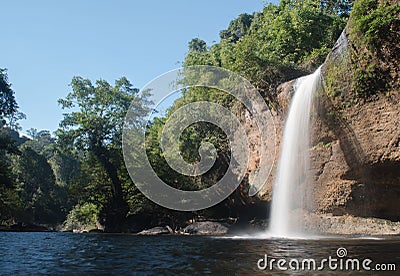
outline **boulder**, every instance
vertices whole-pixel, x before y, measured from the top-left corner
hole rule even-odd
[[[170,230],[166,227],[156,227],[148,229],[142,231],[136,234],[139,235],[150,235],[148,236],[159,235],[170,234]]]
[[[104,230],[100,229],[93,229],[89,230],[89,233],[104,233]]]
[[[203,221],[201,222],[193,222],[195,223],[189,225],[183,229],[183,234],[198,235],[222,235],[227,234],[229,229],[227,225],[222,223],[209,221]]]

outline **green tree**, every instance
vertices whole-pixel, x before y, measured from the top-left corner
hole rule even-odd
[[[62,222],[66,214],[66,210],[61,199],[62,189],[56,185],[54,175],[50,165],[45,157],[37,152],[31,147],[29,141],[19,147],[20,154],[12,156],[12,169],[13,175],[17,184],[17,190],[23,202],[22,209],[23,213],[20,219],[25,222],[38,223],[48,223],[53,224]]]
[[[51,135],[50,131],[46,130],[37,131],[37,130],[32,128],[27,131],[27,133],[33,138],[29,142],[30,147],[36,151],[38,153],[43,155],[48,161],[53,155],[55,150],[56,144],[56,139]]]
[[[208,51],[207,50],[207,45],[205,41],[197,38],[195,38],[191,40],[188,45],[189,45],[189,51],[202,52]]]
[[[15,99],[14,92],[11,88],[11,84],[8,81],[7,69],[1,69],[0,67],[0,119],[3,120],[5,116],[9,116],[15,113],[18,109],[18,105]]]
[[[131,83],[124,77],[116,81],[114,86],[103,80],[97,80],[94,86],[90,80],[79,77],[74,77],[71,82],[72,90],[65,99],[58,100],[63,109],[72,110],[68,113],[64,114],[64,118],[60,124],[60,128],[58,132],[59,141],[63,144],[82,152],[86,156],[84,160],[87,164],[92,163],[91,167],[86,169],[97,171],[97,176],[90,172],[86,174],[92,181],[108,183],[110,188],[110,198],[106,198],[101,214],[105,223],[106,231],[120,231],[129,211],[123,189],[125,183],[128,179],[122,156],[121,142],[124,117],[132,101],[138,120],[147,113],[146,98],[138,95],[138,89],[132,87]],[[93,191],[100,193],[102,191]]]
[[[227,30],[224,30],[220,31],[220,38],[228,40],[233,43],[237,42],[240,38],[247,34],[253,19],[253,15],[245,14],[241,14],[235,19],[231,21]]]
[[[18,118],[22,113],[18,112],[18,105],[15,99],[14,93],[8,80],[7,69],[0,69],[0,223],[4,221],[7,223],[12,223],[18,211],[20,202],[18,195],[15,190],[15,186],[16,184],[11,173],[9,154],[18,154],[17,143],[21,142],[18,134],[15,130],[17,125],[14,119],[11,125],[12,129],[10,127],[10,118]]]
[[[354,0],[321,0],[321,7],[324,12],[331,14],[336,14],[340,16],[345,18],[349,17],[351,11],[353,6]]]
[[[9,224],[14,222],[18,214],[20,207],[21,202],[16,191],[16,183],[11,173],[11,169],[10,165],[9,156],[11,154],[18,154],[19,152],[15,144],[15,140],[14,140],[6,133],[6,129],[1,128],[0,131],[0,224],[4,223]]]

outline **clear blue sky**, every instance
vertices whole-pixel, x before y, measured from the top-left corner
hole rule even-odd
[[[214,41],[219,41],[219,31],[228,27],[229,22],[240,14],[261,11],[265,4],[264,0],[207,0],[195,1],[173,0],[165,1],[106,0],[30,1],[15,0],[1,2],[1,15],[0,68],[6,68],[21,111],[27,115],[27,119],[20,122],[24,132],[30,128],[45,129],[53,131],[57,128],[63,112],[57,103],[57,99],[65,97],[70,89],[69,84],[73,76],[80,76],[94,80],[101,78],[113,84],[115,79],[125,75],[136,87],[140,88],[158,75],[178,67],[187,51],[187,44],[193,38],[198,37],[205,40],[210,45]]]

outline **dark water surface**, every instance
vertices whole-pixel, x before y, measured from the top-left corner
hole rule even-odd
[[[0,237],[0,275],[34,275],[38,274],[59,275],[111,275],[178,275],[182,274],[191,275],[211,274],[220,275],[268,275],[272,274],[303,275],[357,275],[361,273],[368,275],[400,275],[400,237],[387,238],[378,240],[366,239],[346,239],[342,238],[315,240],[242,239],[232,239],[208,237],[184,236],[139,236],[124,234],[84,234],[62,233],[15,233],[1,232]],[[369,266],[375,270],[375,264],[395,264],[397,271],[388,272],[368,271],[346,271],[338,267],[335,271],[329,269],[327,264],[324,271],[316,271],[304,270],[295,272],[291,270],[281,271],[276,268],[262,271],[257,268],[257,261],[267,254],[268,258],[286,258],[287,262],[291,259],[315,258],[316,262],[328,257],[337,258],[337,250],[340,246],[347,250],[347,258],[371,259],[373,261]]]

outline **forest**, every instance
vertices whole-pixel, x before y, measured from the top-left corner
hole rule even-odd
[[[210,186],[223,175],[229,164],[230,151],[226,135],[216,126],[206,123],[196,123],[186,129],[180,139],[180,151],[187,162],[199,161],[198,147],[204,142],[210,142],[217,148],[217,160],[212,169],[203,175],[194,177],[182,175],[172,170],[165,161],[159,143],[162,128],[169,116],[177,109],[187,103],[198,101],[211,101],[233,109],[240,109],[230,95],[220,91],[203,88],[191,88],[184,91],[163,116],[156,116],[150,123],[144,124],[149,107],[148,96],[133,85],[125,76],[110,83],[105,80],[90,80],[80,76],[73,77],[69,87],[65,88],[66,96],[58,102],[64,112],[64,117],[56,131],[29,129],[26,136],[20,135],[21,128],[18,122],[26,117],[15,99],[15,92],[10,84],[12,79],[5,68],[0,70],[0,117],[2,125],[0,131],[0,225],[41,225],[53,230],[102,229],[107,232],[135,232],[158,225],[169,225],[173,228],[181,227],[191,218],[210,218],[217,219],[234,218],[244,221],[265,216],[263,202],[247,195],[248,184],[245,180],[235,192],[222,202],[208,209],[194,212],[178,212],[161,207],[147,199],[136,187],[129,176],[125,166],[122,151],[122,132],[125,115],[130,105],[134,104],[138,128],[146,128],[146,148],[151,164],[161,179],[172,186],[184,190],[199,190]],[[379,47],[378,30],[385,30],[396,18],[395,14],[399,12],[399,6],[386,1],[360,0],[354,3],[350,0],[282,0],[278,5],[267,4],[262,11],[251,14],[241,14],[230,22],[226,29],[219,32],[220,42],[209,45],[200,38],[194,38],[189,42],[183,65],[212,65],[228,69],[245,77],[257,88],[272,110],[275,106],[275,95],[277,86],[282,83],[310,73],[322,64],[349,20],[354,24],[353,30],[363,35],[366,47]],[[375,68],[369,68],[354,75],[356,83],[367,83],[374,79]],[[361,89],[357,92],[359,97],[371,97]],[[379,20],[384,15],[385,20]]]

